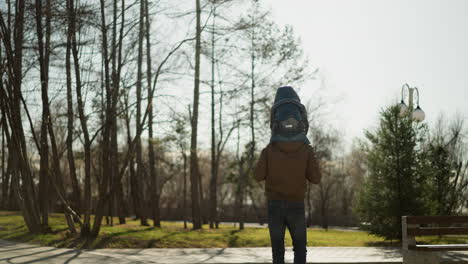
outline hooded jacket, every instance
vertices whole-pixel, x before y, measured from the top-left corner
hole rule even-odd
[[[269,143],[262,151],[258,162],[255,169],[255,180],[260,181],[265,180],[265,194],[269,200],[304,201],[306,186],[306,179],[314,184],[318,184],[321,179],[321,174],[318,161],[311,146],[299,141],[279,141]]]

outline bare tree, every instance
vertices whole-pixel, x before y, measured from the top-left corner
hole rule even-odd
[[[68,27],[67,32],[66,53],[65,57],[66,65],[66,75],[67,97],[67,137],[66,141],[67,149],[67,155],[70,178],[72,183],[73,193],[73,204],[79,214],[82,210],[81,203],[81,193],[76,172],[75,160],[73,151],[74,119],[73,101],[72,84],[71,61],[71,57],[72,41],[74,33],[71,18],[74,12],[71,8],[72,0],[67,0],[67,7]]]
[[[145,34],[145,23],[144,18],[145,16],[144,1],[140,1],[140,9],[138,41],[137,73],[136,92],[136,108],[137,106],[136,115],[136,120],[137,124],[141,124],[141,113],[142,91],[142,78],[143,50],[143,41]],[[147,217],[144,210],[145,200],[144,192],[141,191],[142,189],[140,185],[142,181],[144,169],[143,170],[142,147],[141,141],[142,127],[137,125],[136,152],[136,163],[137,167],[135,177],[136,175],[136,180],[133,182],[136,184],[135,189],[139,191],[133,197],[136,201],[138,207],[140,219],[141,225],[145,226],[149,225],[147,222]]]
[[[63,176],[60,171],[60,167],[59,162],[60,158],[58,153],[55,135],[53,130],[49,104],[48,88],[49,84],[50,38],[51,40],[51,1],[47,0],[45,10],[45,43],[44,40],[44,34],[42,25],[43,13],[41,1],[36,1],[36,29],[38,42],[41,84],[42,106],[41,140],[40,149],[41,158],[39,194],[42,201],[41,207],[43,232],[50,232],[51,230],[48,224],[49,198],[49,183],[53,186],[62,203],[66,209],[65,214],[69,228],[72,234],[76,233],[71,214],[75,213],[70,207],[65,199],[65,191],[63,185]],[[52,147],[53,169],[49,168],[49,148],[48,137],[50,137],[50,142]]]
[[[313,206],[317,208],[320,212],[322,222],[321,224],[324,229],[328,230],[328,218],[331,201],[335,198],[336,187],[343,178],[343,171],[337,168],[336,159],[336,150],[338,149],[341,139],[337,131],[331,128],[326,128],[320,124],[319,120],[315,120],[312,123],[310,134],[311,143],[314,149],[318,159],[321,164],[323,176],[319,185],[309,187],[314,194],[313,201]],[[310,219],[311,215],[308,216]]]
[[[115,74],[114,83],[115,86],[118,87],[120,82],[123,64],[122,50],[124,37],[125,19],[125,13],[126,7],[125,0],[121,0],[121,23],[119,35],[118,48],[118,54],[117,61],[118,59],[117,68],[117,74]],[[113,174],[116,180],[118,185],[117,189],[117,193],[118,201],[119,205],[117,205],[119,216],[119,224],[126,224],[125,216],[127,209],[126,210],[124,195],[122,181],[118,177],[118,168],[115,167]],[[115,116],[114,121],[114,125],[116,133],[114,139],[114,150],[117,158],[118,149],[117,148],[117,116]],[[114,27],[117,23],[117,7],[115,2],[114,7]],[[117,35],[116,31],[114,35]],[[117,98],[115,104],[118,100]]]
[[[151,182],[152,202],[152,209],[153,225],[156,227],[161,227],[160,218],[160,206],[159,201],[160,193],[159,195],[158,176],[155,167],[155,160],[154,147],[152,142],[153,138],[153,98],[151,94],[152,66],[151,65],[151,53],[150,30],[150,20],[149,7],[148,0],[145,0],[145,27],[146,47],[147,69],[147,80],[148,102],[148,135],[149,137],[148,146],[149,174]]]
[[[125,25],[125,1],[122,0],[121,5],[121,23],[119,32],[119,36],[117,33],[118,15],[118,0],[113,0],[112,42],[111,55],[112,71],[111,75],[112,81],[112,114],[111,119],[112,127],[110,147],[110,159],[114,161],[119,160],[118,151],[118,147],[117,136],[118,132],[117,119],[117,104],[119,100],[120,92],[120,81],[123,62],[122,55],[122,49],[124,33],[123,33]],[[116,207],[120,225],[125,223],[124,209],[126,207],[120,205],[124,205],[123,190],[122,184],[120,180],[116,181],[118,174],[118,169],[116,166],[112,166],[109,179],[109,186],[113,185],[115,180],[117,186],[117,190],[111,197],[109,204],[109,224],[113,224],[112,218],[114,209]]]
[[[430,190],[430,197],[434,204],[433,213],[437,215],[451,215],[460,213],[465,205],[463,196],[468,192],[468,165],[466,154],[468,149],[468,145],[466,141],[466,130],[464,124],[464,119],[458,115],[449,121],[444,115],[440,115],[436,124],[425,146],[426,151],[428,182]]]
[[[111,85],[109,65],[111,60],[109,55],[108,46],[108,25],[106,24],[105,7],[105,0],[100,0],[100,16],[101,22],[100,26],[102,39],[101,45],[102,49],[102,62],[104,70],[103,77],[105,99],[105,103],[103,104],[104,112],[104,117],[102,127],[102,149],[101,154],[102,166],[100,183],[98,187],[99,193],[99,197],[96,209],[96,215],[94,219],[93,227],[90,234],[95,237],[98,235],[100,228],[102,219],[109,197],[104,200],[104,196],[108,195],[109,184],[112,178],[113,166],[112,139],[111,139],[113,132],[113,115],[115,115],[115,106],[113,92],[116,92]]]
[[[15,12],[14,19],[13,34],[11,35],[8,27],[9,21],[5,22],[2,12],[0,12],[0,32],[7,59],[6,70],[8,78],[6,83],[1,82],[0,92],[1,97],[5,99],[2,102],[2,111],[7,117],[8,124],[11,130],[11,134],[6,133],[6,139],[12,163],[12,181],[14,189],[14,193],[19,205],[26,224],[30,232],[41,232],[43,228],[40,219],[40,212],[36,198],[32,172],[29,159],[27,152],[27,147],[21,115],[21,105],[23,101],[21,86],[23,74],[22,75],[23,56],[25,1],[18,0],[15,5]],[[11,15],[10,4],[8,7],[8,19]]]
[[[48,221],[49,201],[49,165],[48,136],[49,108],[48,88],[50,47],[51,24],[50,21],[50,1],[47,1],[46,6],[46,16],[45,14],[46,23],[45,44],[44,41],[44,35],[42,22],[43,16],[42,0],[35,0],[36,12],[36,30],[38,42],[40,73],[41,86],[42,106],[42,114],[40,147],[39,151],[40,155],[40,167],[39,194],[41,217],[41,223],[43,226],[44,230],[50,230]]]
[[[218,180],[219,176],[218,174],[221,156],[225,146],[232,132],[235,128],[237,122],[234,122],[226,136],[223,125],[224,124],[222,115],[223,109],[223,99],[222,82],[219,80],[219,91],[215,93],[215,84],[216,68],[218,68],[218,76],[219,74],[219,65],[216,50],[216,40],[215,35],[217,34],[216,21],[217,14],[216,11],[219,5],[226,3],[223,1],[212,1],[211,5],[212,25],[210,30],[211,32],[211,53],[206,54],[211,60],[211,81],[210,85],[211,89],[211,171],[209,201],[209,222],[210,228],[218,227],[218,214],[217,210],[218,206]],[[219,93],[219,99],[218,124],[216,124],[216,107],[215,94]],[[219,139],[215,138],[218,133]]]
[[[193,106],[193,116],[191,116],[191,125],[192,131],[191,135],[190,158],[190,167],[191,187],[192,209],[192,213],[193,229],[202,229],[201,218],[199,194],[199,178],[200,174],[198,165],[197,146],[198,117],[199,99],[200,73],[201,28],[200,19],[201,13],[200,0],[195,0],[196,4],[196,34],[195,57],[194,89]]]

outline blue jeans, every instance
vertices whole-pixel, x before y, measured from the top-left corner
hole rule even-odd
[[[273,260],[273,264],[284,264],[284,255],[285,249],[284,245],[285,231],[285,227],[288,227],[293,243],[294,257],[294,264],[306,264],[306,253],[307,235],[305,221],[305,217],[304,202],[294,202],[282,200],[268,200],[268,224],[272,248]]]

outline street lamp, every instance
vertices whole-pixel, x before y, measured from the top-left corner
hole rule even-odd
[[[424,120],[425,119],[425,115],[424,111],[420,108],[419,103],[419,92],[417,88],[418,87],[411,87],[407,84],[405,83],[402,87],[401,94],[402,96],[401,101],[399,105],[400,109],[400,114],[401,116],[405,115],[408,110],[411,110],[411,116],[414,120],[419,122]],[[408,106],[405,104],[404,99],[404,89],[407,88],[408,90]],[[413,95],[414,91],[416,91],[417,97],[417,105],[415,109],[413,107]]]

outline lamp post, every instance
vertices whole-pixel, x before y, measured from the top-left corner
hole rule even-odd
[[[399,105],[400,109],[400,114],[401,116],[405,115],[408,110],[412,110],[411,115],[412,119],[418,122],[422,121],[425,119],[425,115],[424,111],[420,108],[419,103],[419,92],[417,88],[418,87],[410,87],[406,82],[402,87],[401,94],[402,96],[401,101]],[[408,106],[405,104],[404,99],[404,93],[406,87],[408,91]],[[414,93],[416,90],[417,100],[416,108],[413,108],[413,103]]]

